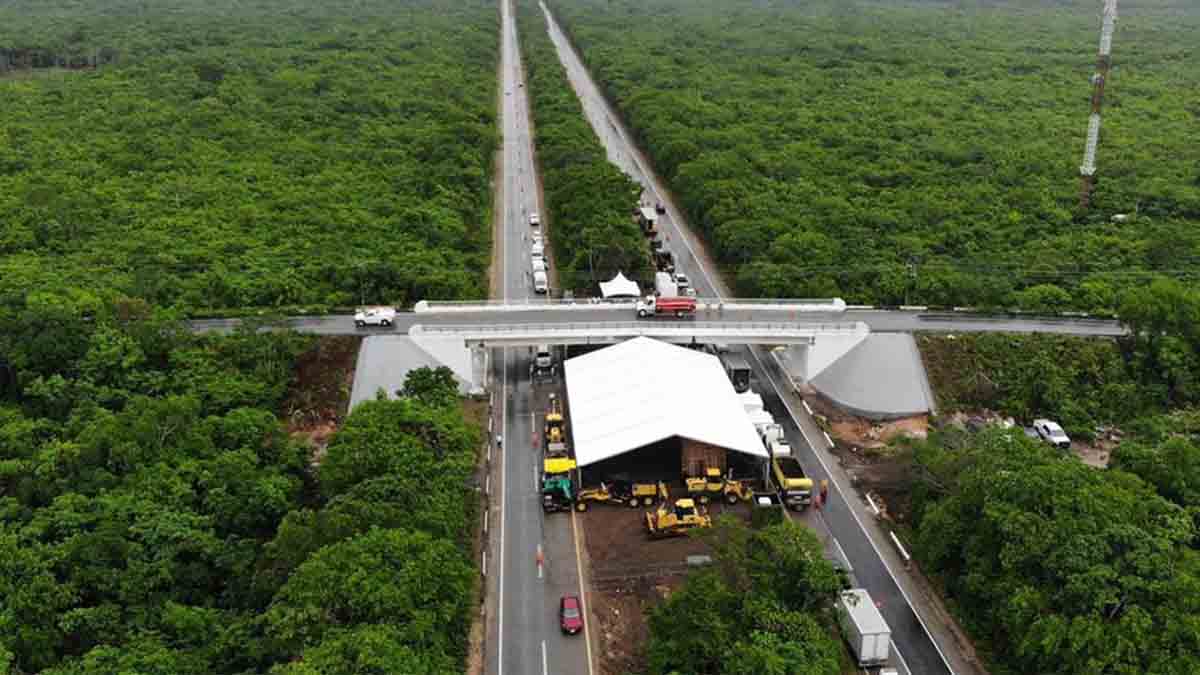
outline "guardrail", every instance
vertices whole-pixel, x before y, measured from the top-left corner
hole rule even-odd
[[[867,329],[866,324],[859,322],[822,323],[790,322],[738,321],[716,322],[662,319],[646,319],[639,321],[615,322],[540,322],[516,324],[415,325],[410,328],[410,335],[502,335],[506,334],[599,332],[603,333],[632,331],[649,333],[670,332],[728,334],[733,335],[743,332],[759,334],[808,335],[851,334]]]
[[[571,300],[555,299],[532,299],[523,301],[500,300],[460,301],[418,301],[413,308],[414,313],[512,311],[533,311],[547,309],[563,309],[594,310],[601,309],[628,310],[637,299],[575,299]],[[843,313],[847,306],[841,298],[821,299],[775,299],[753,298],[724,299],[714,298],[696,298],[698,309],[706,310],[721,309],[729,310],[750,309],[764,311],[783,311],[813,313]]]

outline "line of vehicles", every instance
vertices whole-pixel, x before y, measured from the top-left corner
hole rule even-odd
[[[677,318],[694,317],[696,310],[696,292],[687,276],[677,271],[672,253],[666,249],[658,228],[658,216],[665,213],[665,208],[660,201],[654,208],[640,204],[633,209],[633,217],[649,241],[651,258],[656,270],[654,294],[638,300],[636,307],[637,317],[642,318],[665,316],[673,316]]]

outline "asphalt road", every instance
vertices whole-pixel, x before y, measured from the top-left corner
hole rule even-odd
[[[499,529],[492,528],[494,560],[489,569],[490,606],[495,609],[489,621],[485,663],[488,673],[519,675],[544,674],[585,675],[590,673],[585,636],[565,636],[560,632],[557,613],[559,599],[565,594],[581,594],[572,515],[557,514],[544,519],[538,489],[541,452],[538,435],[548,392],[543,384],[535,387],[529,377],[529,355],[526,349],[505,349],[492,351],[492,389],[498,397],[499,431],[506,442],[498,453],[500,469]],[[530,268],[529,214],[540,210],[529,123],[529,107],[520,60],[516,27],[510,2],[501,2],[501,111],[503,142],[499,209],[503,220],[496,246],[500,247],[502,298],[515,303],[534,297]],[[425,315],[408,315],[395,327],[398,331],[417,322],[430,323]],[[333,328],[327,319],[315,321],[317,326]],[[454,317],[449,323],[462,323],[463,317]]]
[[[834,537],[834,545],[852,564],[859,585],[868,590],[881,609],[893,633],[894,653],[893,664],[904,672],[931,675],[951,672],[929,634],[925,631],[865,530],[854,518],[836,477],[828,475],[821,461],[810,439],[816,437],[816,423],[801,410],[797,411],[784,394],[786,378],[764,349],[749,348],[755,388],[761,393],[768,408],[783,425],[807,473],[815,479],[829,478],[831,482],[830,500],[822,515]],[[677,211],[667,198],[666,192],[646,165],[591,80],[588,74],[551,19],[551,32],[568,73],[592,124],[609,150],[609,158],[645,187],[647,201],[660,201],[667,205],[667,213],[660,227],[670,233],[668,244],[701,295],[721,296],[719,285],[698,255],[696,242],[690,242]],[[873,312],[866,315],[875,320],[878,328],[884,320],[892,331],[922,324],[920,315],[897,316],[893,314]]]
[[[862,321],[875,332],[997,332],[1044,333],[1099,337],[1124,335],[1128,331],[1116,321],[1072,318],[1028,318],[897,310],[851,310],[840,313],[809,313],[794,315],[784,312],[759,310],[725,311],[718,317],[704,317],[704,321],[791,321],[828,323]],[[333,315],[289,317],[281,325],[303,332],[326,335],[345,334],[371,334],[394,331],[407,332],[412,325],[459,325],[561,323],[634,320],[634,312],[629,306],[600,306],[596,309],[425,313],[398,312],[395,325],[390,328],[371,327],[356,329],[351,315]],[[197,332],[230,332],[240,323],[241,319],[200,319],[188,323]],[[514,299],[519,299],[530,292],[525,279],[519,275],[505,280]],[[527,250],[518,233],[511,254],[520,261],[521,254],[527,256]],[[689,271],[694,276],[695,265],[691,264]]]

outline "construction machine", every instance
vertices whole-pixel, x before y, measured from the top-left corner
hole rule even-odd
[[[546,513],[569,510],[575,501],[574,488],[570,473],[576,466],[576,461],[568,458],[548,458],[544,460],[541,492],[543,508]]]
[[[722,476],[720,469],[714,467],[706,470],[705,477],[698,477],[684,478],[688,494],[693,496],[702,504],[707,504],[711,497],[723,498],[729,504],[750,500],[752,496],[752,490],[746,483]]]
[[[551,393],[549,408],[545,416],[544,431],[545,452],[547,456],[567,456],[567,451],[565,421],[561,400]]]
[[[673,505],[666,501],[659,505],[656,511],[645,513],[645,520],[648,532],[653,539],[684,535],[688,532],[695,529],[711,527],[713,522],[708,515],[700,510],[693,499],[686,498],[675,501]]]
[[[577,496],[575,506],[578,511],[586,511],[588,502],[595,502],[619,504],[625,504],[632,508],[642,505],[650,506],[656,498],[665,501],[670,497],[665,483],[634,483],[626,481],[617,481],[610,483],[602,482],[598,488],[589,488],[580,490]]]

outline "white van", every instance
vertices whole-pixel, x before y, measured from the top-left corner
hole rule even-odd
[[[537,271],[533,273],[534,290],[537,294],[548,294],[548,279],[545,271]]]

